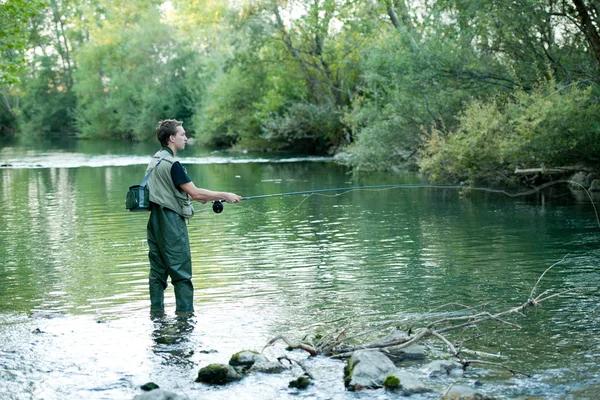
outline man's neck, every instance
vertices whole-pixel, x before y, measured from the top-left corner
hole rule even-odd
[[[170,144],[166,146],[164,146],[165,149],[169,149],[173,156],[175,156],[177,152],[177,150],[174,145]]]

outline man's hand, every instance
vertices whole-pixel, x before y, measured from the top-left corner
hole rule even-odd
[[[180,188],[189,195],[191,199],[199,202],[204,204],[210,201],[222,200],[228,203],[239,203],[242,197],[233,193],[225,192],[218,192],[206,189],[201,188],[197,188],[193,182],[189,182],[180,185],[179,188]]]
[[[224,192],[222,201],[223,200],[228,203],[238,203],[241,201],[242,197],[236,194],[232,193]]]

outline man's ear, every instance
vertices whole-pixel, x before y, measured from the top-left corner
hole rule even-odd
[[[175,137],[174,135],[170,135],[169,138],[169,143],[174,143],[174,139]]]

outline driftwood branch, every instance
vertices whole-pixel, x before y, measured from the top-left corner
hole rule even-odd
[[[282,360],[286,360],[291,365],[294,363],[298,365],[304,372],[304,374],[310,378],[310,379],[315,380],[315,378],[304,364],[302,361],[291,359],[286,356],[283,356],[276,359],[281,363]]]
[[[320,336],[316,344],[292,341],[281,335],[277,336],[269,341],[265,348],[282,339],[290,348],[304,350],[312,356],[323,355],[338,359],[349,358],[356,350],[376,349],[389,354],[409,347],[415,344],[424,343],[428,339],[434,339],[443,343],[454,357],[466,368],[473,364],[478,364],[496,367],[509,371],[514,375],[518,374],[526,376],[531,376],[526,373],[497,362],[478,360],[472,360],[462,356],[463,346],[466,340],[451,340],[447,335],[452,332],[469,328],[478,329],[479,325],[485,322],[499,323],[519,330],[521,325],[507,320],[511,316],[524,316],[527,309],[540,307],[542,302],[576,291],[590,288],[575,288],[553,293],[549,290],[545,290],[540,295],[535,296],[541,281],[550,270],[567,259],[568,254],[563,259],[553,264],[543,272],[532,287],[529,297],[521,304],[500,312],[493,313],[485,310],[487,303],[476,307],[471,307],[456,303],[452,303],[437,307],[435,311],[451,307],[460,307],[461,310],[442,315],[433,313],[417,318],[410,319],[406,317],[391,321],[383,321],[378,323],[378,328],[347,335],[358,326],[353,325],[333,330],[324,335]],[[350,344],[362,338],[372,336],[386,327],[410,324],[407,335],[399,336],[388,336],[365,343]],[[480,356],[500,357],[498,355],[463,350]],[[418,323],[425,325],[412,329]]]
[[[296,349],[300,349],[308,352],[312,357],[318,354],[314,347],[306,343],[294,342],[288,339],[284,335],[279,335],[271,339],[263,349],[263,351],[269,346],[274,344],[279,340],[281,340],[287,344],[289,348]]]
[[[523,375],[527,377],[531,377],[531,375],[521,371],[507,367],[504,364],[480,360],[465,360],[463,365],[467,366],[473,364],[481,364],[486,365],[493,366],[510,371],[513,375],[517,375],[518,374]]]

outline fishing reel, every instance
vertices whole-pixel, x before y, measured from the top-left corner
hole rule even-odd
[[[222,212],[224,208],[222,200],[214,200],[213,203],[212,208],[215,213],[217,213],[217,214]]]

